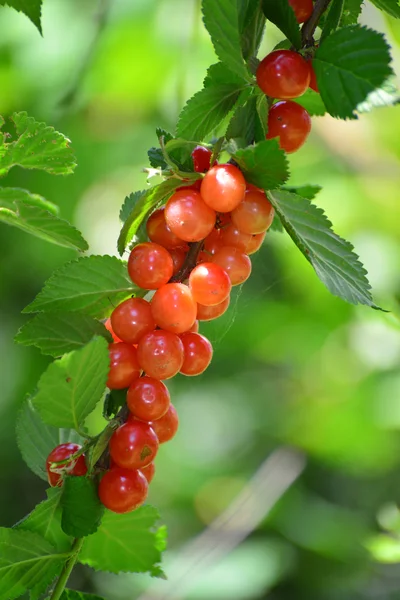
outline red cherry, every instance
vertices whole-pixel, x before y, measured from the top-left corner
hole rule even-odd
[[[316,74],[312,64],[313,62],[311,59],[308,64],[309,64],[310,74],[310,80],[309,87],[315,91],[315,92],[319,93],[318,82],[317,84]]]
[[[229,306],[230,300],[229,295],[224,301],[219,304],[212,306],[206,306],[199,304],[197,306],[197,319],[200,321],[208,321],[213,320],[219,317],[226,312]]]
[[[156,330],[144,336],[139,343],[138,348],[138,359],[141,367],[149,377],[162,380],[171,378],[178,373],[182,365],[184,357],[184,352],[182,343],[179,337],[174,333],[162,330]]]
[[[49,484],[53,487],[58,486],[58,487],[62,486],[63,480],[63,475],[83,476],[87,473],[87,469],[84,455],[80,455],[77,459],[63,465],[54,466],[54,468],[51,468],[51,464],[57,462],[66,460],[82,448],[78,444],[70,443],[65,443],[57,446],[51,451],[46,460],[46,467]]]
[[[140,470],[147,480],[148,484],[150,484],[154,477],[155,473],[155,466],[154,462],[152,462],[146,467],[142,467]]]
[[[184,242],[173,233],[168,226],[165,219],[165,208],[160,208],[152,213],[148,219],[146,225],[147,234],[151,241],[164,247],[169,250],[184,245]]]
[[[268,116],[268,128],[267,139],[278,137],[280,147],[288,153],[292,153],[298,150],[305,142],[311,130],[311,119],[307,111],[297,103],[289,101],[282,101],[275,104],[270,108]]]
[[[290,50],[276,50],[267,55],[260,63],[257,69],[256,76],[258,85],[263,92],[272,98],[285,99],[295,98],[302,95],[308,88],[310,80],[310,72],[309,67],[305,59],[299,54]]]
[[[181,190],[174,193],[166,204],[165,213],[166,222],[173,233],[183,240],[190,242],[200,241],[206,237],[211,232],[214,227],[216,219],[216,213],[203,200],[198,191],[190,190]]]
[[[219,265],[209,262],[199,264],[193,269],[189,277],[189,287],[195,301],[204,305],[209,306],[218,304],[225,300],[229,295],[232,286],[228,274]]]
[[[184,347],[184,361],[180,371],[183,375],[192,376],[198,375],[204,372],[211,362],[213,351],[212,345],[206,337],[200,334],[187,332],[180,336]]]
[[[150,242],[139,244],[134,247],[130,254],[128,261],[128,273],[133,282],[140,287],[146,289],[156,289],[168,282],[172,275],[173,271],[173,261],[168,251],[163,247],[158,244]]]
[[[109,317],[104,323],[104,325],[106,328],[110,333],[115,343],[116,342],[122,342],[122,340],[117,336],[113,330],[111,323],[111,319]]]
[[[290,5],[295,13],[296,19],[299,24],[303,23],[309,19],[313,11],[313,0],[288,0]]]
[[[212,155],[212,151],[202,146],[196,146],[193,151],[191,155],[193,159],[194,169],[196,172],[203,173],[210,169],[210,163]]]
[[[183,265],[187,254],[188,248],[189,247],[180,247],[169,250],[170,254],[173,261],[173,275],[175,275],[179,272]]]
[[[232,286],[239,285],[245,282],[251,274],[252,265],[249,256],[236,247],[228,246],[223,246],[212,258],[212,262],[219,265],[229,276]]]
[[[178,429],[179,423],[178,415],[175,407],[171,404],[168,410],[163,417],[151,423],[151,425],[156,434],[160,444],[170,441],[175,435]]]
[[[108,509],[116,513],[126,513],[134,510],[144,503],[148,492],[148,483],[146,477],[141,471],[117,467],[113,467],[110,471],[106,472],[100,482],[98,490],[99,498],[102,504]]]
[[[266,197],[265,192],[259,191],[247,190],[242,201],[231,214],[232,223],[243,233],[254,234],[258,234],[267,230],[272,223],[274,216],[274,209]]]
[[[153,317],[158,326],[164,330],[179,334],[188,330],[193,324],[196,319],[196,303],[190,290],[187,286],[181,283],[169,283],[159,288],[154,295],[151,302],[151,308]]]
[[[126,388],[136,379],[140,377],[141,369],[138,360],[136,347],[122,342],[120,343],[113,343],[109,345],[110,363],[110,369],[107,382],[107,386],[111,389],[122,389]]]
[[[239,203],[243,199],[246,187],[246,183],[243,174],[236,166],[229,164],[223,164],[212,167],[206,174],[201,184],[200,193],[202,198],[207,205],[216,211],[224,213],[232,211]]]
[[[111,457],[115,464],[121,468],[136,469],[143,467],[149,464],[154,460],[158,450],[158,439],[152,427],[147,423],[137,420],[133,420],[125,423],[114,432],[110,440],[109,447]]]
[[[127,395],[127,404],[130,411],[133,415],[142,421],[153,421],[162,417],[168,409],[170,404],[170,395],[167,387],[159,380],[145,376],[136,380],[129,388]]]
[[[123,302],[115,308],[111,316],[111,322],[113,330],[119,337],[123,341],[129,344],[137,344],[143,335],[155,329],[156,325],[152,315],[150,303],[145,300],[140,298],[130,298]]]

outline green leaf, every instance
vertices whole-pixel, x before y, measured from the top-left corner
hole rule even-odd
[[[321,186],[308,184],[301,186],[284,186],[281,190],[287,191],[293,194],[296,194],[310,200],[314,199],[317,194],[322,190]]]
[[[241,37],[241,44],[243,56],[247,60],[256,55],[263,37],[265,25],[265,17],[262,11],[260,2],[255,2],[252,0],[242,0],[239,4],[240,7],[239,22]]]
[[[338,27],[340,23],[342,16],[344,5],[345,0],[333,0],[330,6],[325,22],[322,32],[320,40],[320,45],[324,40],[324,39],[333,33]]]
[[[129,202],[131,210],[130,214],[126,219],[120,233],[118,240],[118,252],[122,255],[126,248],[133,238],[138,230],[142,222],[157,205],[165,202],[176,188],[185,184],[181,180],[173,178],[164,181],[160,184],[151,188],[144,192],[137,192]],[[124,215],[127,214],[127,209],[124,209]]]
[[[356,24],[360,15],[363,3],[363,0],[344,0],[344,5],[340,22],[340,26],[343,27],[350,25]]]
[[[289,40],[296,49],[301,48],[301,36],[299,27],[293,10],[289,4],[288,0],[281,0],[278,2],[275,0],[262,0],[262,5],[263,11],[267,19],[276,25]]]
[[[328,111],[332,116],[340,118],[356,118],[354,111],[360,103],[364,101],[369,94],[381,85],[391,74],[389,48],[382,34],[358,25],[354,25],[338,30],[328,37],[324,41],[317,50],[313,64],[316,74],[321,97]]]
[[[31,597],[35,600],[45,591],[47,587],[58,573],[69,554],[58,553],[50,543],[36,533],[14,529],[0,528],[0,599],[5,600],[12,600],[24,594],[27,590],[31,590]]]
[[[151,167],[156,168],[161,168],[162,170],[166,169],[168,165],[165,161],[161,148],[155,147],[151,147],[147,152],[149,160]]]
[[[69,313],[51,312],[38,314],[21,327],[14,339],[16,342],[26,346],[34,346],[39,348],[43,354],[49,355],[55,357],[59,357],[66,353],[73,351],[87,344],[96,335],[104,337],[110,343],[113,341],[112,336],[102,323],[89,316],[76,313]]]
[[[79,431],[84,420],[93,410],[102,397],[105,390],[109,367],[109,356],[107,343],[105,339],[100,337],[95,339],[81,349],[70,353],[50,364],[39,380],[38,385],[38,392],[32,401],[35,408],[39,413],[44,422],[57,427],[69,427]]]
[[[392,81],[388,80],[381,88],[375,90],[370,94],[368,96],[366,100],[357,106],[357,112],[362,113],[369,112],[376,108],[396,105],[400,103],[400,96],[399,91]]]
[[[42,33],[41,20],[41,12],[42,0],[0,0],[0,5],[7,5],[11,7],[20,12],[23,12],[32,22],[36,26],[40,33]]]
[[[268,102],[265,94],[259,94],[257,98],[256,108],[257,112],[258,118],[256,122],[256,134],[255,141],[264,141],[267,134],[268,110]]]
[[[0,132],[0,177],[5,175],[14,166],[20,166],[26,169],[41,169],[51,174],[64,175],[72,173],[76,166],[76,160],[69,146],[70,140],[52,127],[48,126],[44,123],[37,122],[34,118],[28,116],[26,112],[19,112],[12,115],[18,137],[15,141],[7,142],[7,135]]]
[[[203,82],[205,88],[209,87],[213,87],[217,86],[221,84],[234,85],[241,88],[245,86],[243,80],[234,73],[223,63],[219,62],[212,65],[208,68],[206,76]]]
[[[236,84],[220,84],[210,87],[204,88],[189,99],[179,116],[177,127],[177,134],[182,138],[202,141],[213,129],[217,127],[233,108],[238,100],[241,92],[245,88]]]
[[[126,264],[117,258],[109,256],[93,256],[83,257],[66,264],[54,272],[34,301],[23,310],[24,313],[40,312],[69,311],[73,312],[78,311],[99,318],[108,317],[116,305],[131,296],[139,292],[128,276]]]
[[[156,570],[161,560],[161,553],[165,547],[165,528],[155,529],[159,516],[156,510],[150,506],[143,506],[133,512],[124,514],[117,514],[106,510],[101,524],[96,533],[85,539],[79,559],[81,563],[86,564],[97,570],[110,571],[114,573],[125,572],[144,572]]]
[[[257,100],[257,96],[252,96],[246,103],[246,104],[237,108],[229,124],[226,134],[226,139],[241,139],[244,147],[254,142],[255,136],[255,122],[257,115],[256,108]]]
[[[30,531],[40,535],[55,547],[59,552],[67,551],[71,548],[72,538],[64,533],[61,527],[61,519],[62,515],[61,504],[61,500],[62,492],[61,488],[51,488],[46,491],[48,499],[37,505],[33,511],[13,527],[19,530]]]
[[[84,251],[88,249],[88,245],[78,230],[66,221],[55,216],[53,212],[36,205],[42,203],[38,200],[40,196],[31,198],[31,194],[27,191],[18,189],[8,188],[0,188],[0,221],[20,229],[35,236],[60,246]]]
[[[23,404],[20,410],[17,418],[16,429],[17,442],[23,458],[26,463],[31,470],[42,479],[47,482],[46,460],[50,452],[59,444],[69,442],[78,443],[82,443],[80,436],[74,431],[70,429],[60,429],[47,425],[41,420],[40,416],[33,406],[32,400],[28,398]]]
[[[265,140],[255,145],[236,152],[233,157],[238,164],[248,182],[265,190],[277,188],[285,182],[289,176],[287,160],[285,154],[280,148],[276,140]]]
[[[319,278],[331,293],[353,304],[364,304],[375,308],[370,292],[370,286],[366,276],[366,271],[354,252],[351,244],[338,236],[332,231],[330,222],[322,210],[314,205],[307,199],[298,195],[282,190],[275,190],[268,193],[268,197],[280,218],[284,227],[294,242],[314,268]]]
[[[97,595],[85,593],[67,589],[65,589],[62,594],[60,598],[60,600],[105,600],[105,599]]]
[[[210,35],[215,51],[219,59],[228,66],[230,70],[238,75],[246,81],[251,81],[252,77],[249,73],[245,64],[241,49],[241,36],[239,22],[239,10],[237,0],[203,0],[202,4],[203,18],[205,26]]]
[[[6,187],[8,188],[0,187],[0,207],[14,210],[14,202],[16,201],[21,202],[28,206],[40,208],[49,212],[56,216],[59,214],[59,207],[53,203],[48,201],[38,194],[34,194],[29,191],[19,188]]]
[[[396,0],[370,0],[378,9],[387,13],[392,17],[396,18],[400,18],[400,3]]]
[[[321,98],[320,94],[309,88],[301,97],[295,99],[295,102],[301,105],[306,109],[310,116],[322,116],[326,114],[327,110]]]
[[[76,538],[87,536],[96,532],[100,524],[104,511],[104,507],[99,500],[95,483],[93,480],[83,476],[67,476],[64,480],[62,498],[62,528],[65,533]]]

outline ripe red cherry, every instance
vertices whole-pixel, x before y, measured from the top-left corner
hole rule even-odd
[[[313,0],[288,0],[290,5],[295,13],[296,19],[299,24],[303,23],[309,19],[313,11]]]
[[[247,254],[250,255],[256,252],[260,248],[265,237],[265,232],[252,235],[241,232],[233,223],[221,230],[221,241],[224,246],[233,246],[238,248]]]
[[[162,246],[169,250],[184,245],[184,242],[173,233],[168,226],[165,219],[165,208],[160,208],[152,213],[148,219],[146,225],[147,235],[151,241]]]
[[[199,322],[200,321],[196,320],[190,329],[187,330],[187,332],[198,333],[199,329]]]
[[[173,275],[176,275],[182,267],[184,263],[187,254],[188,248],[189,247],[180,247],[169,250],[170,254],[173,261]]]
[[[309,87],[315,91],[315,92],[319,93],[319,90],[315,71],[313,67],[312,60],[308,61],[310,72],[310,80]]]
[[[268,116],[268,128],[267,139],[278,137],[280,147],[288,153],[292,153],[298,150],[305,142],[311,130],[311,119],[307,111],[297,103],[289,101],[283,101],[275,104],[270,108]]]
[[[144,336],[139,343],[138,348],[138,359],[141,367],[149,377],[162,380],[171,378],[178,373],[182,365],[184,357],[184,352],[182,343],[179,337],[175,334],[168,331],[160,330],[156,330]]]
[[[115,333],[112,328],[111,321],[111,320],[109,317],[104,323],[104,325],[106,328],[110,333],[115,343],[116,342],[120,342],[122,341]]]
[[[202,240],[211,232],[215,224],[216,218],[216,212],[205,203],[200,195],[197,191],[188,189],[175,192],[167,202],[165,210],[165,215],[166,221],[170,229],[174,233],[180,238],[188,242],[193,242]]]
[[[156,289],[168,282],[172,275],[173,271],[173,261],[168,251],[163,247],[158,244],[147,242],[136,245],[131,252],[128,261],[128,273],[133,282],[140,287],[146,289]]]
[[[152,427],[147,423],[137,420],[133,420],[125,423],[114,432],[110,440],[109,447],[111,457],[115,464],[121,468],[138,469],[151,463],[154,459],[158,450],[158,439]]]
[[[152,315],[150,304],[146,300],[139,298],[130,298],[123,302],[115,308],[111,316],[111,324],[114,331],[121,340],[129,344],[137,344],[143,335],[155,329],[156,325]]]
[[[197,310],[196,303],[190,290],[187,286],[181,283],[169,283],[158,289],[151,300],[151,308],[153,317],[158,326],[164,330],[179,334],[188,330],[193,324],[196,319],[196,312]]]
[[[212,151],[202,146],[196,146],[193,151],[191,155],[193,159],[194,170],[199,173],[203,173],[209,170],[212,155]]]
[[[212,262],[219,265],[229,276],[232,286],[239,285],[245,282],[251,274],[252,265],[249,256],[236,247],[230,246],[223,246],[212,258]]]
[[[159,419],[165,414],[169,407],[170,403],[170,395],[167,387],[159,380],[145,376],[136,380],[130,387],[127,394],[127,404],[129,409],[133,416],[143,421],[151,421]]]
[[[209,306],[219,304],[229,296],[232,286],[228,274],[218,265],[210,262],[208,263],[202,263],[196,266],[192,271],[189,277],[189,287],[196,302]]]
[[[57,462],[66,460],[82,448],[78,444],[70,443],[65,443],[59,445],[52,450],[48,456],[46,462],[46,467],[49,484],[53,487],[57,486],[60,487],[63,483],[62,479],[64,474],[70,475],[81,476],[85,475],[87,471],[84,455],[80,455],[77,459],[63,465],[55,466],[51,470],[51,464]]]
[[[178,429],[179,423],[178,415],[176,409],[171,403],[168,410],[163,417],[151,423],[151,425],[156,434],[160,444],[170,441],[175,435]]]
[[[155,466],[154,462],[152,462],[146,467],[140,469],[140,470],[147,480],[148,484],[150,484],[154,477],[155,473]]]
[[[210,207],[216,211],[224,213],[232,211],[239,203],[243,199],[246,187],[246,183],[243,174],[236,166],[229,164],[213,166],[206,174],[201,184],[200,193],[205,203]]]
[[[219,249],[222,247],[221,236],[221,229],[214,229],[207,237],[204,242],[204,250],[208,253],[212,255]]]
[[[106,472],[100,482],[98,489],[99,498],[102,504],[108,509],[116,513],[126,513],[134,510],[144,503],[148,492],[148,483],[145,475],[141,471],[117,467],[113,467],[110,471]]]
[[[180,371],[183,375],[192,376],[199,375],[205,371],[211,362],[213,351],[212,345],[206,337],[197,333],[185,333],[180,336],[184,347],[184,361]]]
[[[247,190],[243,200],[231,214],[232,223],[243,233],[256,234],[266,231],[270,226],[274,217],[274,209],[271,204],[267,199],[264,192],[251,190]]]
[[[111,389],[123,389],[129,387],[134,380],[140,377],[141,369],[138,360],[136,347],[122,342],[120,343],[113,343],[109,345],[110,363],[110,369],[106,386]]]
[[[228,296],[224,301],[219,304],[212,306],[206,306],[199,304],[197,306],[197,319],[200,321],[208,321],[213,320],[219,317],[226,312],[229,306],[230,302],[230,297]]]
[[[260,63],[257,69],[256,76],[258,85],[263,92],[272,98],[285,99],[295,98],[302,95],[308,88],[310,80],[310,71],[307,63],[300,54],[290,50],[276,50],[267,55]]]

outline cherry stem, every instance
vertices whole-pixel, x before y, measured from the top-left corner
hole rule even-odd
[[[53,590],[49,600],[59,600],[64,590],[69,578],[78,558],[80,552],[83,546],[84,538],[76,538],[72,546],[71,550],[71,554],[66,561],[59,577]]]
[[[305,47],[313,45],[314,41],[313,36],[320,19],[322,15],[327,9],[331,1],[332,0],[316,0],[314,7],[313,12],[308,20],[304,24],[302,28],[302,45]]]
[[[176,282],[181,282],[187,279],[194,267],[196,266],[198,257],[203,247],[204,240],[201,241],[190,243],[190,247],[185,259],[184,263],[178,273],[171,278],[169,282],[171,283]]]

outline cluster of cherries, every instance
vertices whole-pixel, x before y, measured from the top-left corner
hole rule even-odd
[[[311,130],[311,119],[309,113],[300,105],[291,99],[299,97],[309,88],[319,93],[315,72],[312,65],[312,59],[306,59],[300,54],[291,50],[275,50],[265,57],[258,66],[256,74],[257,84],[264,93],[272,99],[280,100],[270,107],[268,115],[268,128],[267,139],[278,138],[280,147],[288,153],[296,152],[305,142]],[[313,0],[289,0],[299,23],[306,21],[310,17],[313,10]]]
[[[194,184],[178,188],[165,205],[151,214],[146,223],[149,242],[140,243],[131,250],[128,262],[128,275],[137,286],[153,294],[150,299],[135,297],[125,300],[115,308],[106,324],[115,339],[109,346],[110,368],[107,385],[110,390],[126,390],[126,403],[130,413],[125,422],[113,433],[109,443],[110,467],[102,476],[98,489],[100,501],[110,510],[121,513],[133,510],[142,504],[146,498],[149,484],[154,474],[154,461],[160,444],[169,441],[178,429],[178,417],[164,381],[180,373],[189,377],[203,373],[211,362],[213,350],[210,341],[199,333],[199,321],[209,321],[222,315],[229,306],[231,288],[244,282],[251,273],[251,261],[249,256],[258,250],[274,217],[274,210],[263,191],[247,183],[241,171],[233,164],[211,164],[211,151],[199,145],[192,153],[195,171],[206,174]],[[84,475],[87,470],[84,456],[77,444],[62,444],[52,451],[47,460],[48,480],[52,486],[62,485],[63,474]]]

